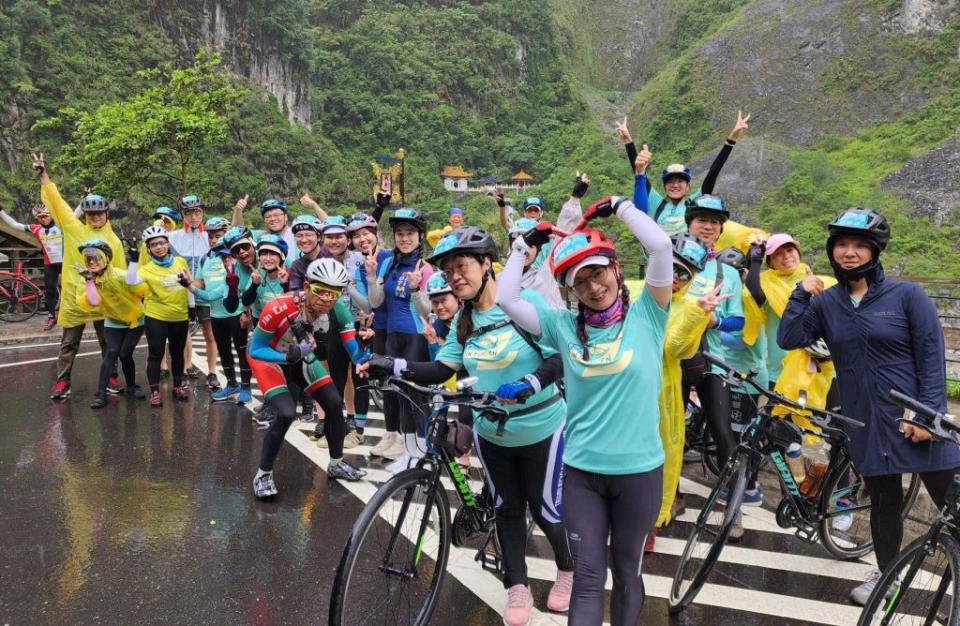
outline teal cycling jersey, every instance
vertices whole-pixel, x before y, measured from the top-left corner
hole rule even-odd
[[[769,305],[769,303],[765,303],[764,307],[766,311],[766,320],[763,334],[766,334],[766,341],[767,353],[766,357],[769,379],[776,382],[779,378],[783,368],[783,361],[786,356],[787,352],[778,346],[777,339],[780,323],[780,319]]]
[[[563,360],[567,407],[567,423],[565,435],[564,463],[581,471],[615,475],[647,472],[662,465],[665,457],[659,433],[659,399],[661,388],[663,342],[669,311],[660,307],[644,288],[637,301],[630,303],[625,320],[605,329],[587,326],[588,354],[584,359],[583,347],[577,335],[576,316],[569,311],[553,309],[541,303],[537,305],[543,343],[559,352]]]
[[[535,371],[543,361],[543,357],[523,338],[512,324],[499,325],[510,320],[500,306],[496,305],[485,311],[472,310],[473,329],[497,325],[492,330],[468,339],[464,345],[457,342],[456,331],[460,312],[452,320],[446,342],[440,349],[435,360],[464,367],[469,374],[479,379],[474,388],[479,391],[496,391],[500,385],[515,381]],[[478,416],[474,420],[474,429],[479,436],[500,446],[511,447],[531,445],[547,438],[563,426],[567,405],[561,400],[543,408],[506,421],[504,433],[500,436],[496,436],[497,422]],[[559,393],[557,387],[551,384],[521,404],[505,406],[510,413],[525,410],[548,400]],[[523,297],[537,306],[547,306],[536,292],[525,292]],[[557,354],[553,349],[541,347],[544,358]]]
[[[228,287],[226,281],[226,270],[223,259],[218,256],[208,257],[203,266],[199,277],[204,283],[204,288],[194,288],[194,294],[198,303],[207,304],[210,308],[211,317],[218,319],[223,319],[240,315],[243,311],[242,307],[238,305],[235,311],[227,311],[224,301],[228,293]]]
[[[649,214],[668,235],[672,235],[687,231],[688,227],[685,220],[686,206],[686,200],[695,198],[701,195],[700,188],[682,199],[679,203],[673,204],[670,200],[666,199],[655,189],[651,185],[647,198]],[[662,203],[664,208],[659,209]]]
[[[716,308],[715,315],[719,318],[738,317],[743,318],[744,314],[742,298],[742,283],[737,270],[728,265],[722,264],[722,286],[718,295],[731,294]],[[706,265],[703,271],[699,272],[693,279],[687,292],[686,297],[696,300],[712,292],[716,286],[717,270],[717,263],[716,259],[711,259]],[[732,365],[737,365],[734,361],[737,357],[734,351],[724,346],[720,331],[709,327],[705,334],[707,351]],[[722,370],[715,366],[711,366],[710,373],[722,374]]]

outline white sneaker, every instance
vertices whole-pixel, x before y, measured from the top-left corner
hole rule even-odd
[[[850,600],[854,603],[860,606],[865,606],[870,596],[874,590],[882,574],[881,570],[875,568],[870,570],[865,581],[853,589],[850,594]],[[893,591],[893,586],[888,591]],[[887,593],[888,597],[893,594]]]
[[[372,456],[383,456],[384,452],[391,448],[398,439],[398,433],[387,431],[382,437],[378,443],[371,449],[370,454]]]
[[[357,447],[363,443],[363,437],[355,432],[350,432],[345,435],[343,446],[344,449],[351,449]]]
[[[403,454],[385,466],[385,470],[389,472],[390,474],[395,475],[413,466],[414,460],[404,452]]]
[[[396,459],[406,455],[406,449],[401,438],[397,437],[388,448],[381,452],[379,456],[381,456],[387,459]]]

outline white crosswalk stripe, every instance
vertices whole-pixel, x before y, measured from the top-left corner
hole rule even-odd
[[[823,547],[805,544],[777,525],[772,512],[760,507],[744,507],[743,514],[747,537],[757,537],[752,545],[727,545],[716,570],[725,569],[724,575],[713,574],[697,597],[692,610],[702,607],[713,623],[718,613],[728,623],[762,623],[770,619],[789,617],[790,621],[840,625],[855,623],[861,610],[845,601],[850,589],[861,582],[875,563],[872,553],[860,561],[839,561],[831,558]],[[699,500],[709,494],[711,486],[683,477],[680,490],[688,495],[688,509],[669,528],[677,527],[675,532],[658,535],[655,552],[644,559],[644,580],[649,602],[665,602],[690,523],[697,519]],[[474,562],[475,550],[453,547],[447,571],[496,611],[502,613],[505,596],[500,580]],[[537,546],[541,555],[549,553],[549,545],[539,529],[535,529],[527,562],[532,583],[548,587],[557,574],[552,559],[532,554]],[[295,422],[286,435],[286,441],[323,470],[330,459],[327,449],[319,447],[307,437],[314,427],[313,423]],[[369,501],[378,487],[391,476],[384,469],[367,465],[367,480],[356,482],[340,481],[340,485],[364,502]],[[363,445],[344,451],[352,462],[363,461],[382,435],[382,414],[370,411]],[[532,624],[567,624],[566,617],[541,609],[533,611]],[[195,336],[193,364],[206,373],[205,354],[202,337]],[[263,402],[254,379],[251,411]],[[452,484],[444,477],[444,485],[450,491],[452,507],[456,505]],[[482,485],[477,475],[471,473],[471,486],[478,490]],[[608,572],[607,594],[611,588],[612,580]],[[683,623],[701,623],[686,618]],[[480,466],[474,457],[471,463]]]

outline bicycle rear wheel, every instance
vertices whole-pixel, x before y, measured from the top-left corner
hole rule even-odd
[[[35,315],[40,308],[42,297],[40,290],[33,284],[18,278],[5,278],[0,281],[0,320],[11,322],[22,322]]]
[[[820,523],[819,534],[822,544],[837,559],[853,559],[861,557],[873,549],[872,535],[870,519],[870,496],[862,477],[852,465],[849,459],[845,459],[840,471],[835,472],[829,477],[823,487],[820,504],[823,517]],[[903,477],[904,485],[904,504],[901,517],[906,517],[918,495],[920,484],[919,475],[906,473]]]
[[[721,473],[717,484],[707,499],[688,538],[672,583],[668,600],[671,612],[676,613],[688,606],[699,592],[717,561],[729,535],[742,500],[747,481],[748,463],[743,456],[737,455],[736,460],[727,464]],[[722,490],[727,494],[726,504],[719,501]]]
[[[451,539],[448,499],[439,482],[431,490],[432,472],[421,467],[402,472],[383,485],[366,505],[355,523],[345,546],[336,574],[331,595],[329,623],[333,625],[401,624],[426,625],[435,608],[446,571]]]
[[[903,550],[886,569],[868,600],[858,622],[858,626],[877,624],[909,625],[914,624],[938,624],[957,626],[960,621],[960,545],[948,532],[943,532],[932,542],[928,536],[920,537]]]

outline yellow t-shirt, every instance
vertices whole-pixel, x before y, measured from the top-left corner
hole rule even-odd
[[[177,274],[188,271],[186,260],[181,257],[175,257],[173,263],[168,267],[163,267],[151,260],[138,267],[138,275],[147,286],[148,290],[145,299],[145,312],[146,316],[163,321],[171,322],[186,321],[188,317],[188,290],[178,283]]]
[[[113,267],[108,267],[102,276],[95,279],[95,283],[100,296],[100,307],[106,317],[127,323],[131,328],[137,327],[143,314],[144,310],[142,299],[149,289],[146,283],[131,286],[126,284],[126,271]],[[82,309],[88,311],[95,310],[99,307],[92,307],[87,300],[86,289],[79,290],[77,302]]]

